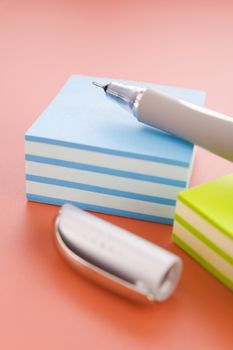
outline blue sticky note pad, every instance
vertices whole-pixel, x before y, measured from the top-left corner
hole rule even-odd
[[[28,199],[47,203],[60,204],[69,201],[85,209],[148,220],[168,223],[172,223],[177,194],[187,186],[190,176],[193,153],[193,145],[179,138],[162,131],[140,123],[133,115],[107,99],[103,91],[92,84],[93,80],[106,85],[111,79],[73,75],[68,80],[65,85],[55,98],[26,133],[26,172],[27,194]],[[152,87],[198,105],[203,105],[205,96],[203,92],[187,89],[169,87],[152,84],[123,81],[134,86]]]

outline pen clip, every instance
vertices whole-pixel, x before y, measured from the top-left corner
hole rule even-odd
[[[146,293],[139,289],[139,287],[132,282],[126,280],[97,266],[87,259],[72,250],[72,248],[68,246],[62,237],[62,233],[59,226],[60,222],[60,216],[56,217],[55,228],[55,238],[56,244],[60,252],[65,259],[76,270],[90,279],[97,283],[118,294],[128,298],[140,302],[147,303],[155,301],[153,295]]]

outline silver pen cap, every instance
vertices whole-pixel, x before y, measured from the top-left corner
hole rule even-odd
[[[127,110],[132,112],[136,117],[137,115],[137,109],[139,101],[143,93],[146,89],[145,88],[127,85],[121,84],[116,82],[112,82],[108,84],[104,85],[98,84],[100,83],[93,82],[93,85],[97,86],[101,88],[105,91],[106,95],[106,97],[120,105],[123,108]]]
[[[132,233],[95,216],[67,203],[60,210],[57,217],[55,225],[55,239],[58,249],[66,260],[78,271],[99,284],[121,295],[139,302],[162,302],[172,295],[177,285],[181,275],[182,269],[182,262],[179,257],[151,243]]]

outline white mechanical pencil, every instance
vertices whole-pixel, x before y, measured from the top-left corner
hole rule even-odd
[[[170,133],[178,136],[192,143],[200,146],[233,162],[233,118],[224,114],[199,106],[171,96],[170,95],[151,88],[141,88],[112,82],[106,85],[102,85],[93,81],[94,85],[102,88],[105,92],[107,97],[116,102],[123,107],[131,111],[138,120],[143,123]]]

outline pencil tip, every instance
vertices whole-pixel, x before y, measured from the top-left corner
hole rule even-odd
[[[96,86],[104,89],[105,87],[106,86],[101,84],[97,82],[95,82],[93,80],[92,84]]]

